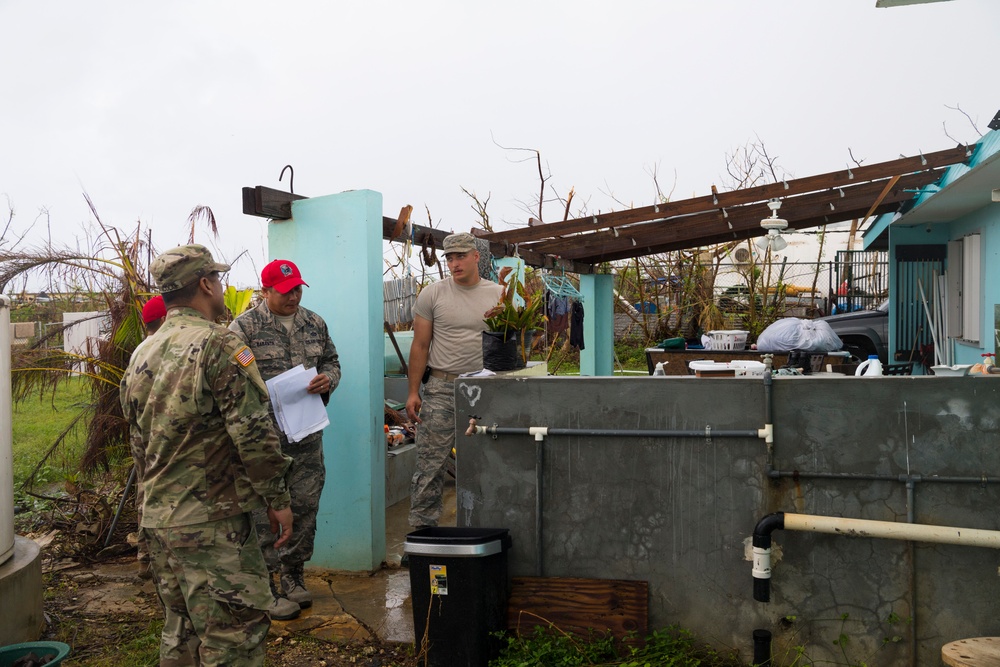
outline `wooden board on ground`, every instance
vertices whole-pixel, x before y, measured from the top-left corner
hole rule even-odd
[[[638,581],[596,579],[515,577],[512,581],[512,591],[508,604],[508,629],[529,634],[535,626],[554,626],[563,631],[586,636],[589,630],[608,631],[619,639],[633,631],[641,640],[648,633],[648,582]]]

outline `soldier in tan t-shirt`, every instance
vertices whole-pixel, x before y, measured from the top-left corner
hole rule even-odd
[[[408,523],[415,528],[436,526],[442,512],[441,500],[446,462],[455,440],[454,411],[454,380],[460,374],[480,370],[483,366],[481,333],[486,330],[483,315],[499,301],[503,289],[497,283],[480,278],[478,268],[480,255],[471,234],[460,233],[446,236],[443,247],[450,274],[449,278],[429,285],[420,292],[414,310],[414,335],[409,356],[407,414],[419,426],[416,437],[417,453],[416,471],[411,481],[411,506]],[[421,394],[421,381],[428,368],[429,374]]]

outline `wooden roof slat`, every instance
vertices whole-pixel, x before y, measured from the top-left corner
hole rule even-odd
[[[943,167],[967,161],[968,147],[960,146],[921,156],[910,157],[813,176],[777,183],[632,209],[500,232],[488,233],[476,231],[477,236],[496,242],[510,244],[527,242],[577,233],[623,226],[663,218],[743,205],[776,197],[783,198],[825,189],[854,185],[860,182],[886,178],[896,175]]]

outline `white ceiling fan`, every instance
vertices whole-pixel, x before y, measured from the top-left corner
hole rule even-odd
[[[777,212],[781,205],[781,200],[774,198],[767,202],[767,206],[771,209],[771,216],[763,219],[760,224],[767,231],[766,235],[757,239],[756,244],[763,252],[769,248],[774,251],[780,251],[786,248],[788,243],[782,236],[781,232],[787,228],[788,224],[786,220],[778,217]]]

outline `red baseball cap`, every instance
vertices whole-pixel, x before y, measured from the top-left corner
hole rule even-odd
[[[273,261],[264,267],[261,276],[263,287],[276,289],[280,294],[285,294],[300,285],[309,286],[302,278],[298,268],[292,261],[279,259]]]
[[[142,308],[142,318],[145,324],[149,324],[165,317],[167,313],[162,295],[156,295],[149,299]]]

